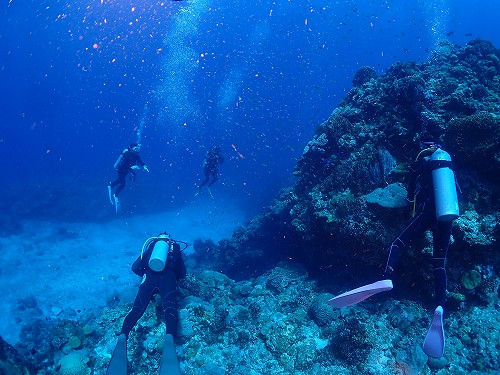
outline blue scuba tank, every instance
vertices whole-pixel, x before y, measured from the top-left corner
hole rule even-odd
[[[432,171],[432,177],[434,192],[436,215],[436,219],[439,221],[453,221],[459,217],[459,212],[457,192],[454,173],[452,168],[450,155],[445,151],[439,148],[437,148],[435,152],[431,155],[430,160]]]

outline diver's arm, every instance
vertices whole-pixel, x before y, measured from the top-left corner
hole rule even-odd
[[[153,242],[146,251],[142,255],[141,257],[140,255],[132,265],[132,271],[137,275],[142,277],[145,273],[148,268],[148,261],[151,255],[154,246]]]
[[[134,263],[132,265],[132,270],[135,274],[139,276],[143,276],[145,272],[146,271],[142,265],[142,261],[141,257],[138,257]]]

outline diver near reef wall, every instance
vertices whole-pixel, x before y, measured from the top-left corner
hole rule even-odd
[[[158,293],[161,297],[161,304],[166,331],[160,368],[160,375],[175,375],[180,373],[175,348],[174,337],[177,331],[178,321],[177,302],[176,295],[177,281],[186,276],[186,270],[181,252],[187,247],[186,243],[172,239],[166,232],[147,239],[143,246],[141,254],[132,265],[132,271],[143,278],[141,283],[131,311],[126,316],[106,375],[127,375],[127,340],[130,332],[137,322],[143,315],[152,297]],[[181,251],[180,244],[185,245]]]
[[[382,280],[347,292],[333,298],[328,302],[333,306],[338,308],[353,305],[379,292],[391,290],[393,286],[392,281],[399,256],[417,235],[431,229],[433,234],[433,268],[436,306],[432,322],[424,341],[423,350],[429,356],[438,358],[443,356],[445,345],[445,340],[443,324],[443,308],[445,304],[447,279],[445,265],[447,252],[450,242],[453,220],[458,219],[459,213],[456,183],[450,156],[441,146],[434,142],[421,142],[421,150],[417,156],[412,168],[412,174],[408,189],[408,198],[413,204],[413,216],[407,225],[389,246],[386,265],[382,276]]]
[[[200,192],[202,187],[206,184],[210,192],[209,187],[215,183],[218,179],[218,165],[223,163],[224,159],[220,152],[221,146],[215,146],[207,152],[203,165],[204,169],[205,178],[203,182],[198,186],[198,191],[196,195]]]
[[[140,156],[140,149],[141,145],[137,143],[132,143],[127,149],[123,150],[116,162],[115,161],[114,167],[118,175],[117,179],[108,185],[108,193],[111,204],[115,206],[116,212],[118,213],[120,209],[120,202],[118,198],[119,193],[122,191],[126,184],[126,178],[129,173],[131,174],[131,179],[135,181],[135,171],[141,168],[146,171],[149,172],[148,168],[142,160]],[[111,191],[116,187],[115,192]]]

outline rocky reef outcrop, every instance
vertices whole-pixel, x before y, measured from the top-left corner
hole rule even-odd
[[[497,374],[500,366],[497,350],[500,316],[494,308],[458,309],[447,320],[447,343],[444,357],[439,359],[427,358],[420,346],[433,314],[415,301],[394,299],[387,296],[375,297],[351,308],[339,310],[326,303],[333,295],[322,291],[301,265],[289,261],[280,263],[258,277],[237,282],[218,272],[207,270],[193,270],[179,283],[179,327],[176,338],[177,353],[182,375],[222,374],[283,374],[306,375],[338,374],[353,375],[447,374],[468,375]],[[83,312],[78,321],[61,320],[41,321],[25,329],[22,342],[11,349],[8,358],[23,359],[38,364],[39,368],[30,372],[18,362],[10,360],[5,368],[0,344],[0,371],[6,368],[6,374],[71,375],[105,374],[124,318],[131,307],[126,305],[105,308],[97,314]],[[160,299],[150,304],[130,335],[128,341],[128,369],[130,374],[156,374],[160,365],[165,328]],[[473,273],[467,276],[466,286],[475,288],[477,275]]]
[[[269,209],[217,246],[199,242],[196,247],[200,258],[231,277],[244,278],[260,272],[281,259],[292,258],[305,263],[310,273],[336,283],[342,289],[379,276],[384,262],[386,246],[408,220],[411,209],[403,204],[408,168],[418,151],[418,140],[431,138],[441,143],[452,155],[460,188],[460,218],[455,222],[448,260],[450,277],[448,288],[458,301],[473,300],[490,305],[498,296],[500,258],[497,251],[500,228],[500,53],[490,42],[477,39],[462,48],[443,41],[424,63],[398,62],[378,78],[372,68],[362,68],[355,76],[352,88],[327,120],[317,128],[315,136],[306,146],[294,172],[297,179],[295,185],[283,190]],[[419,240],[400,261],[404,274],[399,282],[408,291],[424,299],[432,297],[432,273],[430,269],[432,250],[431,235]],[[482,280],[476,288],[468,289],[462,283],[462,275],[472,271],[477,272]],[[421,287],[414,288],[415,279]]]
[[[31,362],[22,356],[16,349],[16,348],[4,341],[0,335],[0,374],[25,375],[35,374],[37,369],[36,364]]]

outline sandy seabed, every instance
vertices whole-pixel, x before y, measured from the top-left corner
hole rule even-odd
[[[79,312],[105,305],[109,299],[119,297],[119,303],[133,302],[140,279],[131,272],[130,266],[140,253],[143,244],[146,239],[165,231],[174,239],[186,242],[191,246],[184,251],[188,254],[193,251],[192,243],[197,239],[210,239],[217,242],[224,238],[229,238],[235,228],[245,224],[244,213],[226,202],[217,202],[213,200],[202,200],[189,204],[181,209],[162,213],[124,218],[119,215],[115,220],[101,223],[84,222],[80,223],[52,221],[25,221],[21,233],[0,238],[0,289],[3,293],[0,304],[0,335],[12,345],[18,341],[22,326],[28,324],[37,318],[51,318],[77,316]],[[39,316],[33,316],[33,311],[37,311]],[[36,310],[32,306],[36,301]]]

